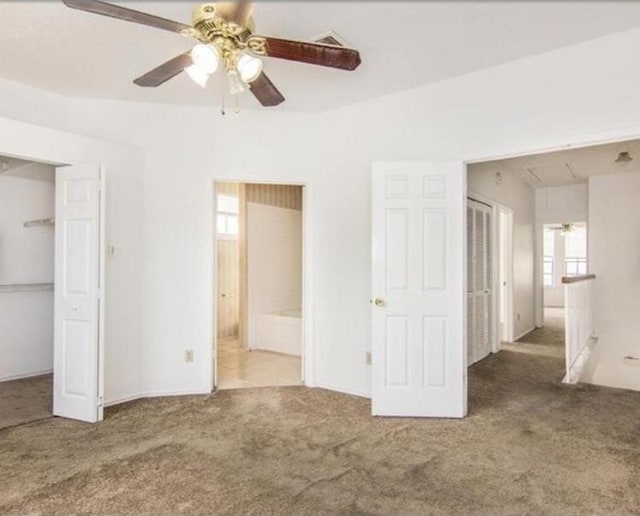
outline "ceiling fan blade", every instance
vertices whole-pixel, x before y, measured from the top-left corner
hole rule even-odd
[[[182,72],[187,67],[194,63],[193,62],[189,51],[179,55],[162,64],[133,81],[137,85],[143,87],[157,87]]]
[[[249,84],[249,89],[260,103],[263,106],[268,107],[277,106],[285,100],[283,96],[264,72],[262,72],[257,78]]]
[[[361,62],[359,52],[353,49],[337,46],[300,41],[288,40],[276,38],[266,37],[266,55],[272,57],[347,70],[355,70]]]
[[[72,8],[97,14],[145,25],[156,28],[179,33],[184,33],[192,30],[192,26],[170,20],[146,13],[96,0],[62,0],[65,5]]]
[[[235,23],[239,25],[244,26],[247,21],[252,14],[254,7],[253,3],[245,0],[241,0],[236,2],[228,2],[218,3],[218,8],[217,8],[222,16],[226,21]]]

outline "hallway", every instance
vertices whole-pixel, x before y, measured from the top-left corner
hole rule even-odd
[[[564,308],[549,307],[545,307],[544,312],[544,326],[541,328],[537,328],[524,336],[514,343],[501,343],[501,351],[526,354],[557,359],[558,363],[554,366],[554,370],[559,369],[559,381],[564,377],[565,343],[564,312]]]

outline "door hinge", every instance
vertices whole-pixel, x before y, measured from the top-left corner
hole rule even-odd
[[[99,396],[97,400],[97,403],[98,407],[103,407],[103,397],[101,396]]]

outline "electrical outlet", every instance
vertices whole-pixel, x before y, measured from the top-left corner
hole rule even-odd
[[[517,313],[517,320],[520,321],[521,319],[521,314],[519,313]]]
[[[194,360],[194,354],[193,350],[186,350],[184,355],[185,361],[185,362],[190,363],[192,363]]]
[[[366,352],[366,354],[365,361],[366,365],[371,365],[372,361],[372,356],[371,352]]]

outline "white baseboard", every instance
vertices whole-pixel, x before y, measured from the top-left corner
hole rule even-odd
[[[141,393],[118,398],[105,401],[104,407],[108,407],[140,399],[145,399],[149,398],[175,396],[183,396],[204,395],[211,394],[211,392],[207,390],[197,390],[193,391],[154,391]],[[345,394],[370,399],[371,395],[368,393],[333,386],[326,384],[317,384],[312,387],[306,386],[310,388],[320,388]]]
[[[513,342],[515,342],[530,333],[536,329],[536,326],[533,326],[529,329],[528,329],[522,333],[518,336],[514,338]]]
[[[8,375],[0,378],[0,382],[29,378],[53,373],[53,369],[48,369],[46,370],[42,370],[33,372],[16,374],[14,375]]]
[[[345,394],[369,399],[371,398],[371,394],[344,388],[332,386],[327,384],[320,383],[316,383],[314,388],[320,388]]]
[[[597,337],[591,336],[587,341],[576,357],[573,363],[568,367],[568,371],[563,379],[563,383],[575,384],[579,382],[589,358],[598,340]]]
[[[183,396],[204,395],[211,394],[211,391],[205,390],[198,390],[194,391],[155,391],[142,393],[109,400],[104,403],[104,406],[107,407],[140,399],[176,396]]]

